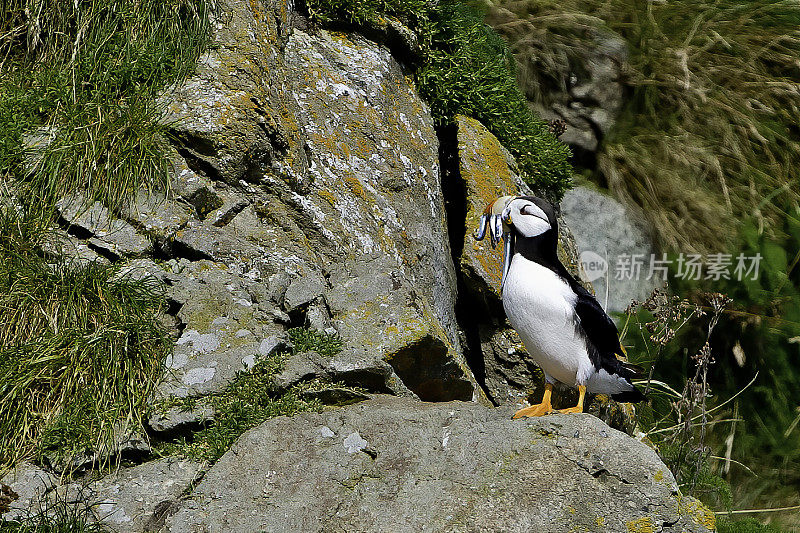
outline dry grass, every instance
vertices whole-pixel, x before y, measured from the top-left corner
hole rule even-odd
[[[696,0],[677,2],[649,2],[637,0],[496,1],[489,9],[489,19],[507,40],[519,63],[520,80],[530,100],[541,101],[547,97],[540,87],[559,86],[578,65],[577,57],[595,33],[614,30],[627,41],[631,54],[626,83],[631,93],[622,116],[598,154],[598,170],[614,194],[642,206],[665,248],[684,251],[724,250],[736,240],[739,220],[754,216],[767,233],[782,217],[770,200],[777,195],[789,196],[797,203],[800,166],[800,62],[800,7],[795,2],[759,0],[745,2]]]

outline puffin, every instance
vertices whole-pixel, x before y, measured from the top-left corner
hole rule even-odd
[[[502,239],[504,243],[502,279],[500,289],[503,305],[509,322],[519,335],[530,356],[544,373],[546,383],[542,402],[517,411],[512,418],[540,416],[552,413],[551,396],[554,385],[577,387],[579,394],[577,406],[559,411],[563,413],[583,413],[586,393],[606,394],[619,401],[632,403],[644,400],[645,396],[632,384],[632,379],[642,377],[643,369],[620,359],[625,355],[616,326],[592,294],[579,284],[557,258],[558,224],[555,210],[547,200],[533,196],[503,196],[489,203],[481,217],[475,240],[482,240],[488,232],[493,247]]]

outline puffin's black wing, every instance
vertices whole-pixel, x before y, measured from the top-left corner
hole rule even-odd
[[[577,296],[575,311],[578,318],[577,331],[586,338],[588,353],[592,364],[598,369],[603,369],[612,374],[620,375],[629,381],[633,378],[642,377],[643,369],[638,366],[618,359],[616,355],[626,356],[620,342],[618,329],[612,320],[599,304],[594,296],[576,281],[564,268],[561,274],[568,283]],[[634,402],[643,400],[645,396],[635,389],[629,392],[613,395],[614,399],[621,401]]]
[[[575,308],[576,313],[580,321],[580,326],[586,337],[600,354],[616,359],[617,354],[625,356],[620,343],[618,329],[612,320],[599,304],[594,296],[576,282],[572,289],[578,296]]]

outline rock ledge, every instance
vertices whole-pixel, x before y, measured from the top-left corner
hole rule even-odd
[[[649,531],[713,531],[714,515],[694,499],[680,495],[675,480],[653,450],[590,415],[553,415],[540,419],[510,420],[511,410],[461,402],[425,403],[405,398],[380,397],[346,408],[273,419],[246,433],[209,471],[192,495],[166,523],[167,532],[226,531],[552,531],[626,531],[646,525]]]

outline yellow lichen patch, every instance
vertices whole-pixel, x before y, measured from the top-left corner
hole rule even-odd
[[[603,528],[605,525],[605,518],[602,516],[597,516],[595,520],[595,522],[598,528]]]
[[[627,522],[626,526],[629,533],[655,533],[655,527],[653,521],[650,517],[643,517],[638,519]]]
[[[354,176],[344,176],[344,181],[349,190],[355,195],[364,201],[368,201],[367,193],[360,181]]]
[[[464,133],[460,137],[469,139],[474,142],[462,142],[459,146],[461,166],[461,173],[474,195],[487,203],[494,198],[502,195],[515,188],[513,178],[514,174],[509,166],[508,154],[501,144],[480,122],[467,117],[457,116],[459,130]]]
[[[698,500],[693,498],[689,498],[679,495],[678,498],[678,514],[690,516],[694,522],[706,528],[711,531],[716,531],[716,517],[714,513]]]
[[[654,479],[656,482],[660,482],[664,477],[664,473],[663,470],[660,469],[656,471],[656,472],[654,475]]]
[[[476,229],[481,216],[486,206],[497,197],[517,192],[517,186],[514,180],[513,161],[497,139],[480,122],[460,115],[457,119],[459,131],[459,154],[461,175],[467,188],[467,195],[470,200],[466,220],[465,234],[469,236]],[[492,250],[487,241],[473,241],[473,251],[465,259],[478,263],[470,265],[490,278],[494,289],[498,291],[502,275],[502,246]]]
[[[492,282],[492,287],[499,293],[500,284],[502,280],[503,258],[503,249],[501,245],[493,249],[490,246],[487,241],[473,241],[474,256],[477,260],[482,270],[489,278]]]
[[[330,190],[326,189],[322,189],[317,191],[317,195],[329,203],[332,207],[335,206],[336,201],[336,197]]]
[[[263,16],[259,3],[255,0],[250,0],[249,4],[250,6],[250,10],[253,15],[254,20],[259,21]]]

